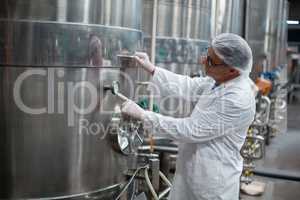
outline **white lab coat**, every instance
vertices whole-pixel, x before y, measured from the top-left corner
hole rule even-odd
[[[215,87],[215,81],[211,78],[207,77],[203,78],[191,78],[173,73],[169,71],[157,67],[151,82],[160,89],[161,97],[172,94],[176,94],[176,96],[181,96],[186,100],[195,101],[196,105],[191,115],[186,118],[176,118],[165,116],[148,111],[146,112],[145,125],[155,136],[161,136],[173,139],[179,143],[179,150],[175,177],[171,191],[170,200],[238,200],[239,196],[239,181],[242,170],[242,166],[243,160],[240,154],[240,150],[244,142],[248,128],[254,118],[255,110],[255,99],[250,85],[249,78],[241,76]]]

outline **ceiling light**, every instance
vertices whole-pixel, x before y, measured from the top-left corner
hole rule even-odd
[[[297,20],[287,20],[287,24],[294,25],[298,25],[299,23],[299,21]]]

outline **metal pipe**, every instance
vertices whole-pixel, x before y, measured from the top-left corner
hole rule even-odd
[[[127,184],[124,186],[122,190],[116,198],[115,200],[116,200],[120,199],[129,186],[132,182],[138,173],[141,169],[145,169],[145,171],[147,171],[149,167],[148,165],[145,166],[137,168],[133,175],[131,177]]]
[[[247,39],[246,33],[247,27],[247,22],[246,24],[247,20],[247,15],[248,9],[247,11],[248,4],[248,0],[246,0],[244,1],[243,10],[243,20],[244,24],[243,22],[242,33],[242,37],[246,39]]]
[[[162,179],[168,186],[168,187],[172,187],[172,184],[171,183],[164,174],[160,171],[159,170],[159,174]]]
[[[154,65],[155,63],[155,55],[156,51],[155,53],[156,47],[156,36],[157,20],[157,0],[154,0],[152,22],[152,31],[151,48],[151,61]]]
[[[258,176],[262,176],[265,177],[281,179],[285,180],[294,181],[300,182],[300,175],[293,174],[289,173],[282,173],[282,171],[272,171],[268,169],[268,170],[259,169],[255,169],[254,171],[253,169],[253,173]]]
[[[270,110],[271,106],[271,100],[266,96],[262,96],[262,98],[267,104],[266,112],[265,121],[264,123],[267,124],[269,123]]]
[[[148,172],[148,170],[146,167],[145,171],[144,175],[145,173],[145,179],[150,191],[152,195],[155,200],[159,200],[159,198],[154,189],[151,183]]]
[[[161,199],[170,192],[171,188],[169,187],[167,188],[159,194],[158,198]]]
[[[153,149],[157,151],[161,151],[171,153],[177,154],[178,152],[178,147],[174,147],[162,146],[153,146]],[[150,145],[147,145],[139,147],[139,150],[143,151],[150,150],[151,148],[151,146]]]

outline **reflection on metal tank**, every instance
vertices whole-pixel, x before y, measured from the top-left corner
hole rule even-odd
[[[191,76],[197,76],[201,71],[201,66],[199,63],[199,59],[201,54],[205,53],[212,35],[211,30],[211,8],[212,4],[210,0],[159,0],[157,8],[157,17],[156,48],[155,61],[158,66],[165,68],[179,74]],[[151,49],[151,40],[153,11],[153,0],[145,0],[142,24],[142,29],[145,33],[144,44],[144,48],[150,55]],[[162,113],[177,116],[184,116],[191,112],[192,106],[184,107],[185,102],[178,101],[172,97],[172,99],[164,101],[160,106]]]
[[[281,132],[286,132],[286,117],[287,111],[285,105],[286,89],[278,89],[287,83],[287,60],[286,56],[287,40],[287,23],[286,25],[287,16],[288,2],[285,0],[268,0],[264,1],[256,0],[247,0],[246,37],[252,49],[254,58],[254,64],[251,76],[254,80],[263,72],[272,72],[276,69],[280,76],[278,80],[273,80],[274,89],[271,96],[271,106],[270,121],[274,122],[275,128],[271,129]]]
[[[287,12],[286,6],[287,4],[286,0],[276,0],[271,1],[269,0],[268,3],[267,13],[266,42],[265,47],[266,53],[267,51],[270,56],[269,65],[269,70],[270,70],[279,65],[285,64],[287,62],[286,59],[281,55],[285,55],[286,53],[284,49],[286,48],[286,33],[287,27],[286,23],[287,17],[286,11]]]
[[[140,22],[141,1],[139,0],[85,0],[35,0],[24,1],[18,0],[8,1],[10,0],[4,0],[0,9],[0,17],[5,18],[25,20],[40,20],[62,22],[71,22],[93,24],[98,24],[134,28],[139,28],[141,21]]]
[[[278,65],[282,65],[286,64],[286,57],[287,35],[286,33],[287,29],[286,25],[287,13],[287,2],[284,0],[270,0],[264,1],[256,0],[247,1],[246,18],[245,27],[246,25],[245,36],[246,40],[248,41],[251,47],[253,52],[254,62],[254,66],[252,74],[252,78],[256,78],[261,71],[267,70],[271,70]]]
[[[180,38],[187,38],[205,40],[210,39],[211,35],[210,21],[211,13],[211,0],[158,0],[158,6],[157,10],[158,14],[157,31],[157,36],[164,36]],[[152,27],[153,0],[144,0],[144,6],[143,21],[142,26],[144,31],[147,36],[151,35]]]
[[[289,4],[288,1],[282,1],[282,8],[280,20],[282,22],[280,23],[281,27],[279,31],[280,38],[279,42],[280,46],[279,53],[279,57],[280,63],[278,64],[287,64],[287,49],[288,45],[287,41],[288,41],[287,37],[288,29],[286,21],[287,21],[288,17],[289,8]],[[287,76],[287,71],[286,73],[286,78]]]
[[[255,0],[250,0],[252,1],[247,1],[246,17],[245,26],[245,38],[249,44],[252,50],[253,56],[253,62],[254,66],[252,76],[254,79],[257,75],[256,70],[257,72],[256,66],[261,65],[265,56],[265,52],[264,48],[265,44],[265,36],[267,21],[267,1]]]
[[[287,45],[287,37],[286,39],[287,26],[286,22],[287,18],[287,0],[281,0],[271,1],[269,0],[268,3],[268,17],[267,15],[268,23],[266,35],[266,41],[265,48],[268,53],[268,71],[274,70],[275,68],[280,69],[280,75],[279,79],[273,82],[274,85],[283,85],[288,82],[287,75],[287,51],[286,53]],[[277,133],[285,133],[287,129],[287,117],[286,96],[287,90],[282,88],[277,92],[273,92],[273,97],[271,99],[270,121],[274,122],[273,129],[277,131]],[[274,87],[274,91],[276,91],[276,87]]]
[[[215,36],[221,33],[234,33],[242,36],[243,35],[244,27],[244,8],[245,0],[214,0],[212,1],[213,21],[213,35]]]
[[[140,0],[30,0],[26,1],[18,0],[5,0],[0,7],[0,75],[1,79],[0,98],[0,110],[1,114],[0,127],[0,199],[55,198],[92,199],[94,194],[100,199],[113,199],[119,190],[124,178],[123,172],[127,167],[125,158],[111,148],[111,143],[107,136],[111,113],[119,101],[109,92],[103,90],[104,86],[116,80],[127,86],[126,75],[122,76],[115,56],[120,53],[131,52],[141,48],[142,36],[140,29]],[[132,93],[128,88],[122,87],[122,93],[132,98]]]

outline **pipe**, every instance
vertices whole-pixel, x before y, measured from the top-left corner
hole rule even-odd
[[[152,185],[149,177],[148,170],[146,167],[145,172],[145,179],[151,193],[154,199],[155,200],[159,200],[159,198]]]
[[[247,26],[247,22],[248,18],[247,20],[248,8],[247,10],[248,6],[248,0],[246,0],[244,1],[243,10],[243,20],[244,24],[243,22],[242,33],[242,37],[247,40],[248,35],[246,35],[246,32],[248,28]]]
[[[296,174],[283,173],[279,173],[279,170],[278,172],[274,171],[268,171],[260,169],[257,169],[253,170],[253,173],[258,176],[261,176],[265,177],[281,179],[291,181],[295,181],[300,182],[300,176],[294,175]]]
[[[168,187],[172,187],[172,184],[171,183],[164,174],[160,171],[159,170],[159,174],[162,179],[168,186]]]
[[[269,119],[271,106],[271,99],[270,101],[269,97],[265,96],[262,96],[262,100],[264,100],[267,104],[266,112],[266,116],[265,119],[264,124],[268,124],[269,123]]]
[[[132,182],[137,174],[141,169],[145,169],[147,172],[147,169],[150,167],[147,165],[142,167],[141,167],[137,169],[136,170],[128,182],[124,187],[118,196],[117,196],[115,200],[119,200],[124,193]]]
[[[162,146],[153,146],[153,149],[157,151],[159,151],[171,153],[177,154],[178,152],[178,147],[174,147]],[[139,147],[139,150],[144,151],[150,150],[151,148],[151,146],[150,145],[147,145]]]
[[[170,187],[166,188],[165,190],[160,193],[158,197],[160,198],[158,199],[162,199],[165,195],[169,193],[171,189]]]
[[[155,54],[156,48],[155,50],[156,46],[156,37],[157,21],[157,0],[154,0],[153,9],[152,27],[152,31],[151,46],[151,61],[155,66]]]
[[[171,183],[161,171],[159,171],[159,174],[162,179],[168,186],[168,188],[167,188],[158,195],[157,194],[154,189],[150,180],[148,172],[148,168],[145,168],[145,179],[151,193],[154,199],[154,200],[158,200],[164,197],[171,189],[172,185]]]

